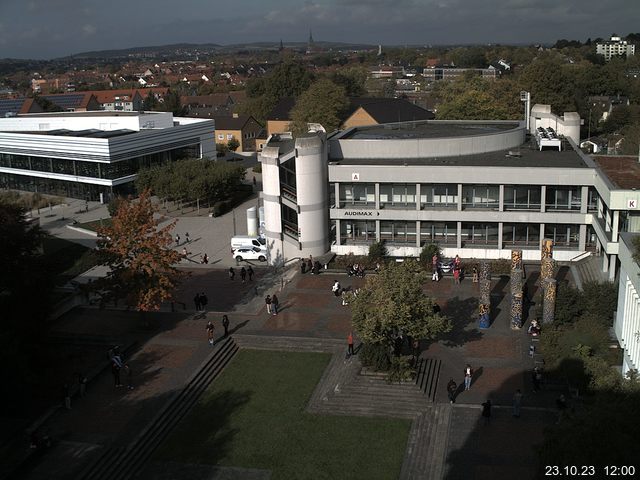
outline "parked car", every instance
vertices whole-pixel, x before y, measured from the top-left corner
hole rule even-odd
[[[258,247],[243,247],[233,250],[233,256],[236,261],[249,260],[258,260],[262,262],[266,260],[266,252]]]

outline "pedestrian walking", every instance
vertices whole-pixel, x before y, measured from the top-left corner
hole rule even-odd
[[[278,310],[279,302],[277,295],[274,293],[271,298],[271,308],[273,316],[278,314]]]
[[[191,241],[190,236],[188,232],[186,232],[185,235],[185,241],[186,243],[190,243]]]
[[[196,311],[200,311],[201,309],[201,300],[200,293],[197,293],[194,298],[193,300],[195,305]]]
[[[246,267],[242,267],[240,271],[240,275],[242,283],[245,283],[246,281],[247,272],[245,268]]]
[[[79,391],[79,395],[82,399],[86,394],[86,387],[88,380],[86,376],[79,372],[78,377]]]
[[[479,281],[478,271],[477,267],[474,266],[472,272],[472,282],[474,283],[478,283]]]
[[[491,409],[492,405],[490,399],[486,399],[488,400],[482,404],[482,417],[484,417],[485,421],[484,420],[485,425],[489,425],[490,424],[491,414]]]
[[[266,309],[268,314],[271,314],[272,312],[272,300],[270,295],[267,295],[265,298]]]
[[[122,386],[120,376],[121,365],[114,359],[118,358],[114,356],[111,363],[111,368],[112,374],[114,378],[114,385],[117,389],[118,388]]]
[[[224,330],[224,335],[225,339],[228,335],[229,321],[229,320],[227,315],[225,313],[222,318],[222,323]]]
[[[300,262],[300,266],[301,274],[305,274],[306,272],[306,263],[304,259],[301,259]]]
[[[65,383],[63,387],[63,391],[64,403],[65,409],[70,410],[71,410],[71,388],[69,384]]]
[[[211,345],[215,344],[214,343],[214,329],[215,329],[214,325],[212,321],[208,321],[206,328],[208,343]]]
[[[457,389],[457,385],[453,378],[450,378],[446,388],[447,388],[447,392],[449,400],[451,404],[455,403],[455,397]]]
[[[249,277],[249,281],[253,281],[253,278],[254,272],[251,266],[250,265],[247,269],[247,273]]]
[[[469,363],[467,364],[464,371],[464,379],[465,391],[469,390],[472,382],[473,374],[473,370]]]
[[[125,364],[123,367],[127,380],[127,388],[128,390],[132,390],[134,389],[132,379],[132,370],[128,364]]]
[[[312,275],[313,273],[313,264],[311,260],[309,258],[307,261],[307,269]]]
[[[208,255],[205,253],[202,258],[201,263],[204,264],[208,264],[209,262]]]
[[[180,242],[180,235],[178,234],[176,234],[175,240],[176,246],[179,246]]]
[[[521,389],[517,389],[513,397],[513,416],[517,418],[521,417],[520,416],[521,404],[523,395],[522,394],[520,390]]]
[[[542,373],[539,367],[535,367],[532,373],[532,377],[533,389],[534,393],[536,393],[540,390],[542,381]]]
[[[235,271],[233,267],[230,267],[228,272],[229,278],[230,280],[234,280],[235,275]]]
[[[350,356],[355,354],[354,351],[354,343],[353,334],[351,331],[348,335],[347,339],[348,347],[348,355]]]
[[[455,266],[453,273],[454,280],[454,284],[459,285],[460,283],[460,269],[456,267]]]
[[[208,302],[208,299],[204,292],[203,291],[200,295],[201,311],[205,312],[204,311],[206,310],[206,306]]]
[[[336,297],[340,296],[342,290],[340,284],[338,280],[335,280],[333,285],[332,287],[332,291]]]
[[[253,178],[252,182],[254,187],[258,186],[257,185],[257,181],[255,176],[253,176]]]

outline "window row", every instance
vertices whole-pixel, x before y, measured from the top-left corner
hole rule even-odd
[[[417,184],[393,184],[379,183],[379,208],[417,209],[417,201],[420,209],[429,209],[440,208],[457,209],[459,193],[458,184],[421,184],[418,195]],[[376,208],[376,185],[372,183],[339,183],[339,199],[335,201],[335,184],[330,185],[331,204],[339,208],[357,207],[362,208]],[[540,211],[542,204],[542,186],[512,185],[504,185],[504,210],[527,210]],[[467,209],[499,210],[500,202],[500,185],[462,185],[461,207]],[[566,187],[546,187],[545,210],[580,211],[582,199],[580,186],[570,186]],[[589,188],[587,203],[587,210],[591,212],[597,210],[597,193],[594,188]]]
[[[199,145],[191,146],[110,163],[105,163],[45,157],[26,156],[0,153],[0,167],[70,175],[91,178],[115,179],[135,174],[142,168],[159,165],[168,161],[173,161],[183,158],[199,158]]]
[[[432,243],[453,247],[457,246],[458,231],[457,222],[380,221],[379,239],[383,240],[392,245],[422,246]],[[545,224],[543,233],[539,224],[510,224],[504,223],[502,233],[502,246],[528,246],[534,248],[538,248],[541,237],[553,239],[555,245],[559,247],[578,247],[580,226],[568,224]],[[499,242],[498,223],[484,223],[462,222],[460,233],[462,246],[490,246],[497,247]],[[374,242],[378,237],[376,222],[363,220],[355,221],[340,220],[340,243],[344,245],[355,244],[364,244]],[[591,240],[596,241],[588,235],[587,244]]]

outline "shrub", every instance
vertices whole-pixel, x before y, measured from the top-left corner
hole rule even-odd
[[[391,363],[388,346],[381,344],[370,344],[364,343],[359,353],[360,360],[363,366],[370,367],[377,371],[381,371],[385,372],[389,370]]]
[[[364,265],[364,269],[371,269],[375,268],[375,263],[370,260],[368,256],[359,255],[355,255],[352,253],[348,253],[350,254],[337,256],[336,255],[334,265],[338,268],[346,269],[346,267],[350,266],[356,263],[360,265]]]
[[[126,200],[124,197],[120,196],[115,196],[108,202],[107,207],[108,211],[111,217],[115,216],[121,204]]]
[[[424,246],[420,254],[420,262],[425,269],[431,269],[433,255],[436,254],[441,258],[442,253],[440,248],[438,244],[431,243]]]
[[[371,261],[377,261],[387,256],[387,250],[386,245],[384,240],[380,240],[382,241],[372,243],[369,247],[369,251],[368,256]]]
[[[262,165],[261,163],[257,163],[259,164],[253,166],[252,169],[253,172],[256,173],[262,173]]]
[[[399,383],[403,381],[411,381],[415,374],[415,370],[411,364],[413,357],[411,356],[393,356],[391,359],[387,376],[387,381],[391,383],[395,382]]]

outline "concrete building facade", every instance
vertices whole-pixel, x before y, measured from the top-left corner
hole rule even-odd
[[[590,252],[601,256],[601,267],[612,280],[615,276],[620,231],[640,231],[638,221],[640,192],[614,183],[600,166],[576,147],[580,121],[577,114],[567,113],[562,117],[555,117],[548,107],[536,105],[532,110],[528,130],[524,122],[442,121],[409,122],[347,129],[325,138],[324,133],[313,133],[294,139],[289,135],[272,135],[259,158],[263,165],[265,219],[272,263],[331,251],[340,254],[366,254],[371,243],[384,240],[391,256],[418,256],[425,244],[438,243],[447,257],[458,255],[464,258],[509,258],[511,249],[523,249],[524,260],[540,260],[541,241],[549,237],[555,242],[554,259],[568,261]]]

